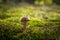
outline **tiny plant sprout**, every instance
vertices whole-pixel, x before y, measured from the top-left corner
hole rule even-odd
[[[31,20],[30,19],[26,17],[23,17],[21,20],[21,21],[23,25],[23,32],[25,30],[27,26],[27,22]]]

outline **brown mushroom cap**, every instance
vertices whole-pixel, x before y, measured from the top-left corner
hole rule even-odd
[[[24,16],[21,20],[21,22],[26,22],[30,20],[29,18],[25,17]]]

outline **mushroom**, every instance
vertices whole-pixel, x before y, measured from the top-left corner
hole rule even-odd
[[[23,17],[21,20],[21,21],[23,24],[23,32],[25,30],[27,26],[27,22],[31,20],[30,19],[26,17]]]

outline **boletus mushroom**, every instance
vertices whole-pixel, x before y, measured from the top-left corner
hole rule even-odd
[[[23,24],[23,32],[25,30],[27,26],[27,22],[31,20],[30,19],[26,17],[23,17],[21,20],[21,21]]]

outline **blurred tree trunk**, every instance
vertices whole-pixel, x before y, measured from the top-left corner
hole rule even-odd
[[[58,5],[60,5],[60,0],[53,0],[53,4],[54,3]]]
[[[25,0],[21,0],[21,2],[25,2]]]
[[[7,3],[7,0],[3,0],[3,3]]]

